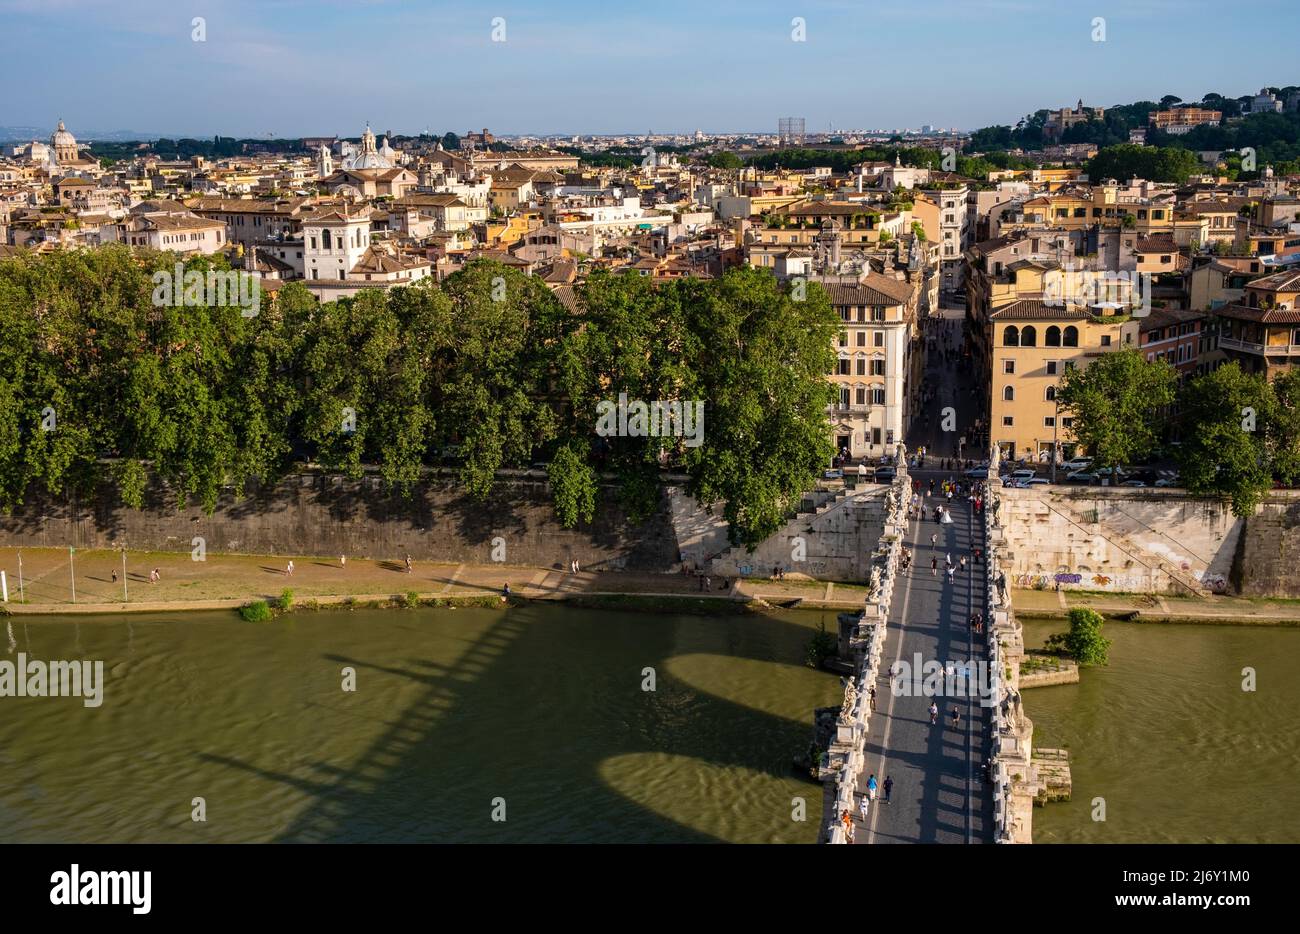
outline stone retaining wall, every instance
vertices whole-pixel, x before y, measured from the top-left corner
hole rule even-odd
[[[1012,586],[1028,589],[1081,589],[1120,592],[1194,594],[1234,592],[1246,596],[1300,596],[1300,491],[1274,491],[1249,519],[1234,517],[1227,502],[1213,497],[1194,497],[1181,490],[1081,487],[1000,489],[1001,519],[1007,542],[1006,569]]]
[[[326,471],[308,469],[271,487],[250,487],[243,499],[228,490],[211,516],[195,505],[177,511],[175,494],[156,483],[150,487],[143,510],[124,507],[114,487],[107,484],[91,498],[34,496],[11,516],[0,516],[0,545],[100,549],[125,546],[137,551],[190,552],[197,536],[209,552],[402,559],[405,554],[426,561],[562,566],[575,557],[584,568],[672,572],[679,567],[679,543],[667,486],[658,509],[645,523],[633,526],[619,501],[617,487],[601,485],[593,523],[571,530],[563,529],[554,516],[547,482],[541,473],[501,472],[496,490],[483,503],[468,496],[449,471],[435,474],[415,488],[409,499],[385,492],[379,477],[371,474],[356,482]],[[682,507],[679,513],[694,516],[698,532],[717,518],[698,518],[703,509]]]

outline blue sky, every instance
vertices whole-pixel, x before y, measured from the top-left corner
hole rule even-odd
[[[918,126],[924,123],[969,128],[1013,121],[1038,107],[1121,103],[1173,93],[1191,100],[1210,90],[1238,96],[1268,85],[1300,84],[1293,46],[1300,33],[1300,4],[1293,0],[1257,0],[1244,7],[1205,0],[864,0],[680,0],[528,2],[397,0],[0,0],[0,125],[48,127],[61,116],[73,132],[131,130],[168,134],[257,136],[356,135],[368,120],[379,133],[488,127],[499,133],[775,130],[780,115],[805,116],[809,129]],[[206,42],[192,42],[192,18],[206,20]],[[1094,16],[1106,19],[1106,42],[1092,41]],[[505,19],[505,42],[492,42],[493,17]],[[793,18],[802,16],[807,41],[792,41]]]

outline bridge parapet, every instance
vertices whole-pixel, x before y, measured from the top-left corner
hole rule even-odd
[[[1024,655],[1023,629],[1015,616],[1008,579],[1003,565],[1006,557],[1006,539],[999,521],[1000,497],[994,486],[996,480],[991,467],[983,526],[986,558],[988,658],[992,689],[996,699],[986,759],[993,788],[994,810],[994,837],[996,843],[1028,843],[1032,841],[1032,803],[1037,790],[1036,770],[1032,762],[1032,723],[1024,713],[1019,690],[1021,660]]]
[[[817,773],[822,781],[834,783],[832,813],[826,816],[822,837],[826,843],[844,844],[850,841],[841,816],[846,810],[851,816],[857,811],[854,797],[866,760],[865,743],[872,714],[869,691],[879,677],[888,629],[888,619],[907,521],[906,512],[911,493],[904,447],[898,445],[897,474],[886,497],[886,521],[879,545],[873,553],[869,594],[862,609],[856,614],[841,614],[841,632],[847,632],[847,646],[854,663],[853,676],[847,680],[844,699],[830,746]]]

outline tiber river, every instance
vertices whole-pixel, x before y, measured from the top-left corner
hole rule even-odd
[[[833,630],[834,613],[800,612],[709,617],[647,614],[538,605],[510,610],[447,609],[302,612],[265,624],[246,623],[232,613],[13,621],[10,659],[103,659],[106,679],[102,707],[88,708],[77,698],[0,698],[0,840],[15,842],[258,841],[813,842],[821,814],[821,789],[793,772],[790,759],[809,745],[812,709],[838,701],[838,678],[802,666],[805,645],[822,617]],[[1039,744],[1069,746],[1074,758],[1075,801],[1035,810],[1035,840],[1299,841],[1297,785],[1300,631],[1111,625],[1112,665],[1075,685],[1026,693]],[[1237,687],[1242,666],[1256,666],[1261,689],[1246,696]],[[1106,797],[1107,822],[1091,821],[1089,800]],[[1060,624],[1029,624],[1030,644]],[[807,821],[792,820],[794,798],[807,799]],[[342,691],[344,667],[355,670],[356,691]],[[192,821],[195,797],[203,799],[207,822]],[[655,691],[642,688],[652,668]]]

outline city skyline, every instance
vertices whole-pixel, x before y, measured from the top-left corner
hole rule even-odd
[[[968,129],[1014,122],[1035,109],[1084,102],[1106,106],[1174,94],[1191,101],[1210,91],[1236,96],[1288,80],[1277,68],[1300,14],[1280,1],[1261,5],[1276,27],[1261,34],[1246,21],[1215,22],[1215,36],[1226,48],[1248,40],[1255,51],[1226,78],[1207,81],[1196,59],[1152,54],[1152,28],[1166,49],[1200,40],[1214,8],[1207,3],[1180,3],[1176,20],[1169,0],[1102,4],[1085,12],[1060,2],[1034,5],[1005,0],[978,4],[937,3],[923,8],[861,10],[839,2],[723,4],[703,9],[675,2],[612,14],[593,3],[577,3],[558,13],[509,2],[471,14],[444,6],[381,0],[366,4],[222,1],[190,10],[151,0],[124,9],[98,0],[0,1],[7,34],[0,77],[25,87],[23,97],[0,113],[0,125],[43,127],[60,118],[87,137],[124,130],[149,135],[280,137],[356,134],[363,123],[402,135],[488,127],[501,135],[598,135],[774,132],[779,115],[805,115],[809,131],[932,127]],[[909,53],[918,28],[933,40],[923,63]],[[1012,16],[1035,16],[1035,30],[1007,29]],[[70,50],[58,68],[49,63],[51,48]],[[972,54],[985,72],[972,82],[969,70]],[[1104,18],[1104,41],[1096,41],[1095,17]],[[583,98],[576,117],[572,94]]]

